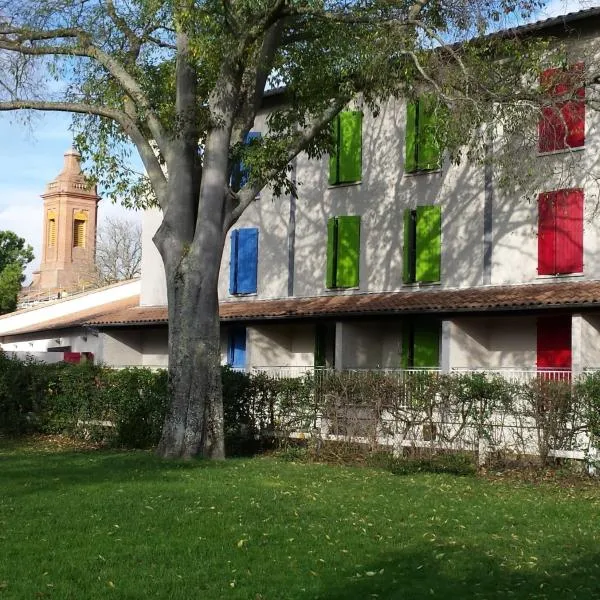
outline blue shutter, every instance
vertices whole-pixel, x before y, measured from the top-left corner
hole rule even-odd
[[[243,187],[248,182],[249,178],[249,171],[244,164],[242,160],[240,163],[240,171],[239,188]],[[251,145],[252,141],[261,138],[261,132],[249,132],[246,136],[244,141],[245,145]]]
[[[230,270],[230,274],[229,293],[234,294],[238,293],[237,291],[238,269],[238,262],[239,230],[233,230],[231,233]]]
[[[254,228],[238,229],[237,260],[237,278],[236,293],[240,294],[257,293],[257,274],[258,252],[258,229]]]
[[[231,330],[229,335],[228,356],[228,364],[233,368],[244,369],[246,366],[246,329],[242,327],[238,327]]]

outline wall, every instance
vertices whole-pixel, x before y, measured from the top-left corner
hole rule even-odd
[[[336,367],[342,369],[385,368],[400,368],[402,344],[401,323],[397,320],[383,321],[365,321],[339,322],[336,332]]]
[[[168,330],[166,326],[153,328],[150,327],[144,328],[141,338],[142,348],[142,365],[150,367],[168,367]]]
[[[28,352],[26,353],[46,352],[54,348],[59,348],[70,347],[70,351],[75,352],[92,352],[97,360],[100,360],[102,355],[102,344],[100,336],[90,331],[79,328],[64,329],[48,332],[33,333],[16,336],[7,337],[0,347],[5,351]]]
[[[500,368],[531,369],[536,367],[537,351],[537,327],[536,318],[527,316],[520,317],[482,317],[452,319],[450,346],[450,368]]]
[[[144,334],[142,329],[115,328],[101,333],[103,348],[103,362],[108,366],[120,367],[135,366],[141,366],[143,363],[142,353],[143,345],[142,341]]]
[[[302,367],[312,367],[314,363],[314,353],[315,333],[313,324],[299,325],[289,324],[273,325],[248,326],[247,341],[248,345],[247,364],[250,368],[255,367],[274,367],[279,366]]]
[[[600,314],[584,314],[581,323],[581,366],[583,369],[588,368],[600,368],[600,345],[599,341],[600,331]]]
[[[42,303],[33,307],[20,310],[15,312],[0,316],[0,336],[4,333],[17,330],[36,325],[55,319],[72,315],[89,309],[136,296],[140,293],[141,285],[141,279],[136,279],[104,287],[93,291],[75,295],[55,301]]]

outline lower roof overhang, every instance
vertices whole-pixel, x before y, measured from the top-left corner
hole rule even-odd
[[[219,309],[221,322],[241,322],[284,321],[306,319],[374,317],[379,316],[431,314],[450,316],[454,314],[479,313],[489,314],[544,312],[551,310],[567,311],[600,309],[600,281],[577,281],[556,279],[550,282],[523,285],[489,286],[453,289],[442,289],[437,286],[423,286],[419,289],[377,293],[340,293],[321,296],[260,300],[245,298],[220,302]],[[167,306],[138,306],[114,312],[87,322],[86,325],[100,328],[167,325],[168,321]]]

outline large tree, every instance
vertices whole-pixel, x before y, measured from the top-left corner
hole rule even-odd
[[[99,166],[95,174],[108,195],[148,198],[149,192],[162,210],[163,220],[154,240],[164,263],[168,290],[170,406],[158,452],[164,456],[224,456],[217,281],[226,234],[266,184],[276,192],[292,191],[286,165],[302,151],[315,158],[330,149],[329,121],[357,94],[365,106],[376,112],[379,99],[430,92],[450,114],[441,136],[452,158],[459,158],[459,148],[469,143],[475,148],[483,137],[470,135],[493,115],[507,119],[512,113],[501,109],[508,94],[513,99],[522,88],[522,74],[540,47],[518,48],[519,40],[495,36],[479,43],[466,43],[513,11],[525,17],[538,3],[527,0],[193,0],[0,0],[0,110],[68,111],[76,114],[79,148]],[[261,108],[266,88],[284,89],[268,120],[268,134],[248,146],[243,143]],[[138,177],[120,167],[129,150],[128,139],[142,158],[146,173]],[[241,158],[250,169],[250,178],[240,190],[230,185],[232,168]],[[506,58],[500,77],[492,62],[500,55]]]
[[[25,266],[34,259],[33,249],[24,239],[20,237],[12,231],[0,231],[0,314],[10,312],[16,309],[18,295],[21,289],[21,285],[25,278],[24,272]]]

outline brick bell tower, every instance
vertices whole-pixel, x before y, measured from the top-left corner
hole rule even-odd
[[[97,194],[96,186],[91,187],[87,184],[80,165],[81,157],[77,151],[70,149],[64,155],[64,167],[56,178],[47,185],[43,198],[43,232],[42,257],[39,271],[34,273],[32,287],[40,291],[53,290],[57,292],[74,290],[83,287],[90,278],[95,257],[97,214],[97,205],[100,198]]]

